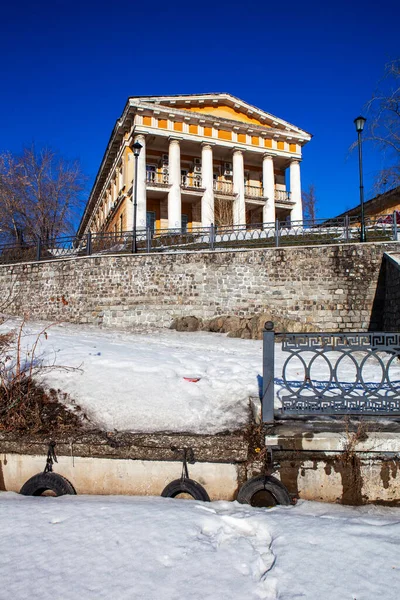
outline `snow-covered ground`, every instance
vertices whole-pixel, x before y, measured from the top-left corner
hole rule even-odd
[[[262,373],[262,341],[231,339],[219,334],[201,333],[190,334],[164,330],[147,333],[132,333],[102,330],[94,327],[65,324],[47,327],[47,337],[41,336],[36,353],[36,361],[80,369],[69,371],[58,369],[47,371],[44,377],[47,384],[68,393],[86,412],[94,424],[109,431],[116,430],[142,432],[168,431],[175,432],[212,433],[240,428],[248,419],[249,396],[259,396],[259,379]],[[24,325],[23,348],[32,348],[38,333],[46,324],[30,323]],[[8,321],[0,330],[16,327],[16,322]],[[188,381],[184,378],[200,378],[198,382]]]
[[[52,498],[23,497],[13,493],[0,493],[0,600],[50,600],[67,598],[71,600],[229,600],[291,599],[324,600],[398,600],[400,584],[400,509],[368,506],[355,508],[301,501],[294,507],[277,507],[267,510],[226,502],[205,503],[161,498],[84,496]]]
[[[249,397],[254,397],[257,404],[262,386],[262,341],[229,338],[224,335],[204,332],[184,333],[168,330],[134,333],[106,330],[88,326],[63,324],[47,327],[46,337],[41,335],[34,361],[59,366],[74,367],[75,370],[52,369],[44,374],[46,384],[68,393],[86,412],[94,425],[110,431],[114,430],[152,433],[157,431],[207,433],[238,429],[248,421]],[[317,389],[324,389],[329,378],[329,368],[323,356],[314,361],[311,371],[312,380]],[[276,407],[280,407],[283,389],[281,374],[283,365],[288,356],[276,343],[276,374],[275,383]],[[304,379],[304,369],[299,359],[293,356],[287,368],[287,378],[296,382],[293,387],[301,386]],[[21,343],[25,349],[33,346],[37,335],[47,324],[26,323]],[[381,367],[375,359],[369,358],[362,372],[366,381],[380,383],[382,376]],[[338,371],[342,383],[354,381],[357,375],[354,362],[346,357],[340,364]],[[400,364],[396,360],[390,368],[392,380],[400,384]],[[17,321],[7,321],[0,329],[4,331],[18,325]],[[362,386],[352,392],[363,395]],[[338,353],[330,352],[332,359]]]

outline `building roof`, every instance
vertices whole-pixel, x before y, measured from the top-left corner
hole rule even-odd
[[[133,96],[128,99],[133,102],[138,100],[142,103],[154,104],[171,108],[178,105],[183,111],[190,107],[193,112],[196,112],[195,106],[201,107],[208,104],[220,104],[232,107],[245,114],[259,117],[261,126],[269,122],[277,127],[282,126],[295,132],[304,134],[308,137],[312,137],[310,133],[278,117],[244,101],[232,94],[219,92],[219,93],[188,94],[178,95],[154,96]],[[213,114],[207,112],[207,110],[202,110],[203,114]]]
[[[368,201],[364,202],[364,209],[367,214],[374,213],[372,212],[376,211],[382,212],[386,207],[388,210],[395,205],[400,203],[400,185],[394,188],[376,196]],[[360,214],[360,204],[356,204],[358,205],[346,211],[337,216],[336,218],[340,218],[346,216],[356,216]]]

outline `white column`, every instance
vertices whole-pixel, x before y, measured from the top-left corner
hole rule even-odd
[[[302,204],[301,191],[300,168],[300,162],[297,160],[292,160],[290,164],[290,197],[291,201],[295,203],[292,209],[291,214],[291,221],[303,221]]]
[[[263,191],[264,195],[267,199],[266,203],[263,208],[263,223],[275,223],[275,182],[273,158],[271,155],[264,155],[263,160]]]
[[[244,194],[245,190],[244,181],[244,162],[242,150],[233,150],[233,188],[236,195],[233,205],[233,225],[240,225],[245,224],[245,220],[246,216],[245,211],[245,199]]]
[[[131,148],[127,147],[126,152],[126,167],[124,170],[124,176],[125,194],[132,188],[133,192],[134,164],[134,156]],[[126,226],[128,231],[132,231],[133,227],[133,193],[131,198],[126,200]]]
[[[146,140],[144,135],[140,134],[135,136],[134,143],[139,142],[142,146],[138,159],[137,170],[138,181],[137,182],[137,229],[141,229],[146,227]],[[133,188],[133,195],[134,193],[134,186]]]
[[[181,228],[181,175],[180,152],[180,143],[178,139],[171,138],[169,145],[169,177],[170,189],[168,195],[168,227],[172,229]]]
[[[211,144],[204,143],[202,146],[202,187],[206,189],[202,197],[201,206],[201,219],[203,227],[208,227],[212,223],[214,223],[214,201],[213,178],[213,153]]]

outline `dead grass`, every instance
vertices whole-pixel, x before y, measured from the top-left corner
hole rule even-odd
[[[26,379],[21,384],[15,386],[7,395],[0,389],[0,431],[40,434],[70,432],[84,429],[88,419],[79,407],[71,401],[72,410],[63,403],[69,398],[59,390],[52,389],[48,390],[33,380]]]

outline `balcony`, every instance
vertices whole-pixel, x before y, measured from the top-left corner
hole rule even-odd
[[[290,196],[290,192],[285,190],[275,190],[275,204],[280,205],[290,206],[294,204],[291,200]]]
[[[185,174],[181,176],[181,188],[185,190],[192,191],[199,191],[203,192],[205,190],[202,186],[202,180],[200,174]]]
[[[168,169],[163,167],[162,171],[156,171],[146,170],[146,187],[164,188],[169,185]]]
[[[234,196],[235,194],[234,190],[233,189],[233,184],[231,181],[219,180],[214,180],[213,184],[213,188],[215,193],[215,195],[226,196]]]
[[[245,184],[245,197],[250,199],[261,200],[265,200],[264,191],[263,187],[261,186],[254,186],[247,184]]]

